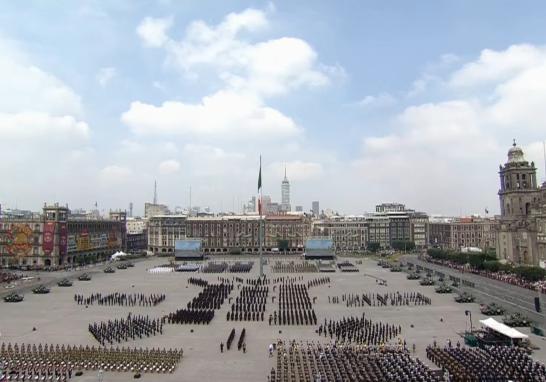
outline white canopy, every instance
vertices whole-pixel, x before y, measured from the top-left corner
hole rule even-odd
[[[117,259],[121,257],[127,256],[127,254],[121,251],[119,251],[117,252],[111,256],[112,261],[113,260]]]
[[[527,335],[522,333],[517,330],[497,321],[493,318],[488,318],[480,321],[483,325],[504,335],[510,338],[515,339],[527,339],[528,337]]]

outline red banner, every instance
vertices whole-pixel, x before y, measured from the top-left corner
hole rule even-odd
[[[67,246],[68,242],[67,237],[67,223],[59,223],[59,256],[63,256],[67,254]]]
[[[43,237],[42,248],[45,254],[49,255],[53,252],[54,246],[55,231],[55,227],[56,223],[54,222],[46,222],[45,224],[44,222],[43,233]]]

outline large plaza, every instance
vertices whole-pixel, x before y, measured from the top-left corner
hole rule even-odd
[[[273,271],[274,258],[269,258],[263,272],[270,281],[263,320],[249,321],[227,320],[228,311],[248,279],[256,279],[259,274],[259,265],[256,258],[238,261],[255,261],[249,273],[150,272],[149,270],[168,262],[165,258],[155,258],[137,262],[133,267],[110,274],[102,272],[102,266],[88,271],[92,276],[92,281],[78,281],[77,276],[84,272],[32,274],[37,278],[29,283],[50,282],[51,293],[42,295],[32,293],[22,280],[18,283],[25,298],[21,303],[0,303],[0,343],[78,345],[101,346],[88,330],[90,323],[126,318],[128,314],[159,318],[183,308],[202,291],[202,287],[188,282],[188,278],[197,278],[218,284],[220,277],[234,281],[234,288],[215,314],[210,324],[165,324],[161,334],[115,343],[113,347],[162,348],[183,349],[183,356],[175,371],[171,374],[142,373],[141,381],[266,381],[271,369],[276,367],[276,357],[269,357],[268,346],[281,340],[287,343],[293,340],[304,343],[328,343],[336,339],[317,334],[318,326],[329,320],[364,316],[374,322],[400,326],[402,332],[391,338],[389,343],[396,345],[405,341],[412,357],[418,358],[433,369],[438,368],[426,358],[426,347],[436,342],[440,346],[464,342],[461,334],[470,329],[470,321],[464,310],[471,311],[474,328],[480,327],[479,320],[484,318],[477,303],[459,304],[454,301],[455,294],[436,294],[433,286],[421,286],[417,280],[408,280],[405,272],[391,272],[370,259],[359,261],[348,259],[358,268],[358,272],[306,273],[282,273]],[[275,279],[282,278],[306,285],[311,281],[327,277],[331,280],[307,288],[318,325],[270,325],[269,318],[277,308],[279,287],[275,288]],[[143,306],[76,304],[74,294],[86,296],[97,293],[104,295],[114,292],[165,295],[165,300],[157,305]],[[430,300],[430,304],[388,305],[346,304],[351,295],[397,293],[419,293]],[[531,356],[542,363],[546,360],[543,339],[530,333],[528,328],[520,328],[538,348]],[[123,381],[133,379],[134,373],[106,371],[102,377],[104,381]],[[82,375],[71,379],[78,381],[97,381],[98,370],[84,370]],[[75,279],[72,287],[58,287],[54,280],[67,275]],[[235,341],[230,350],[220,351],[220,343],[225,344],[232,329],[235,329]],[[245,351],[236,349],[237,339],[245,328]],[[235,262],[234,258],[219,258],[215,261]],[[301,262],[298,257],[282,260]]]

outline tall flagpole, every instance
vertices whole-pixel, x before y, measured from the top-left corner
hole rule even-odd
[[[260,266],[259,268],[260,272],[259,274],[260,278],[263,277],[263,250],[262,239],[264,235],[262,231],[262,195],[261,172],[261,154],[260,157],[260,161],[259,180],[258,184],[259,192],[259,203],[258,201],[259,209],[259,231],[258,229],[259,237],[259,258]]]

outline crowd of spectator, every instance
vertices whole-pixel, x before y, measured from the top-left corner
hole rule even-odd
[[[470,273],[507,283],[524,288],[541,292],[546,294],[546,280],[544,280],[533,282],[528,281],[513,273],[504,271],[495,272],[474,268],[464,264],[459,264],[452,261],[435,259],[429,256],[424,256],[422,260],[438,265],[445,266],[459,271],[463,273]]]

